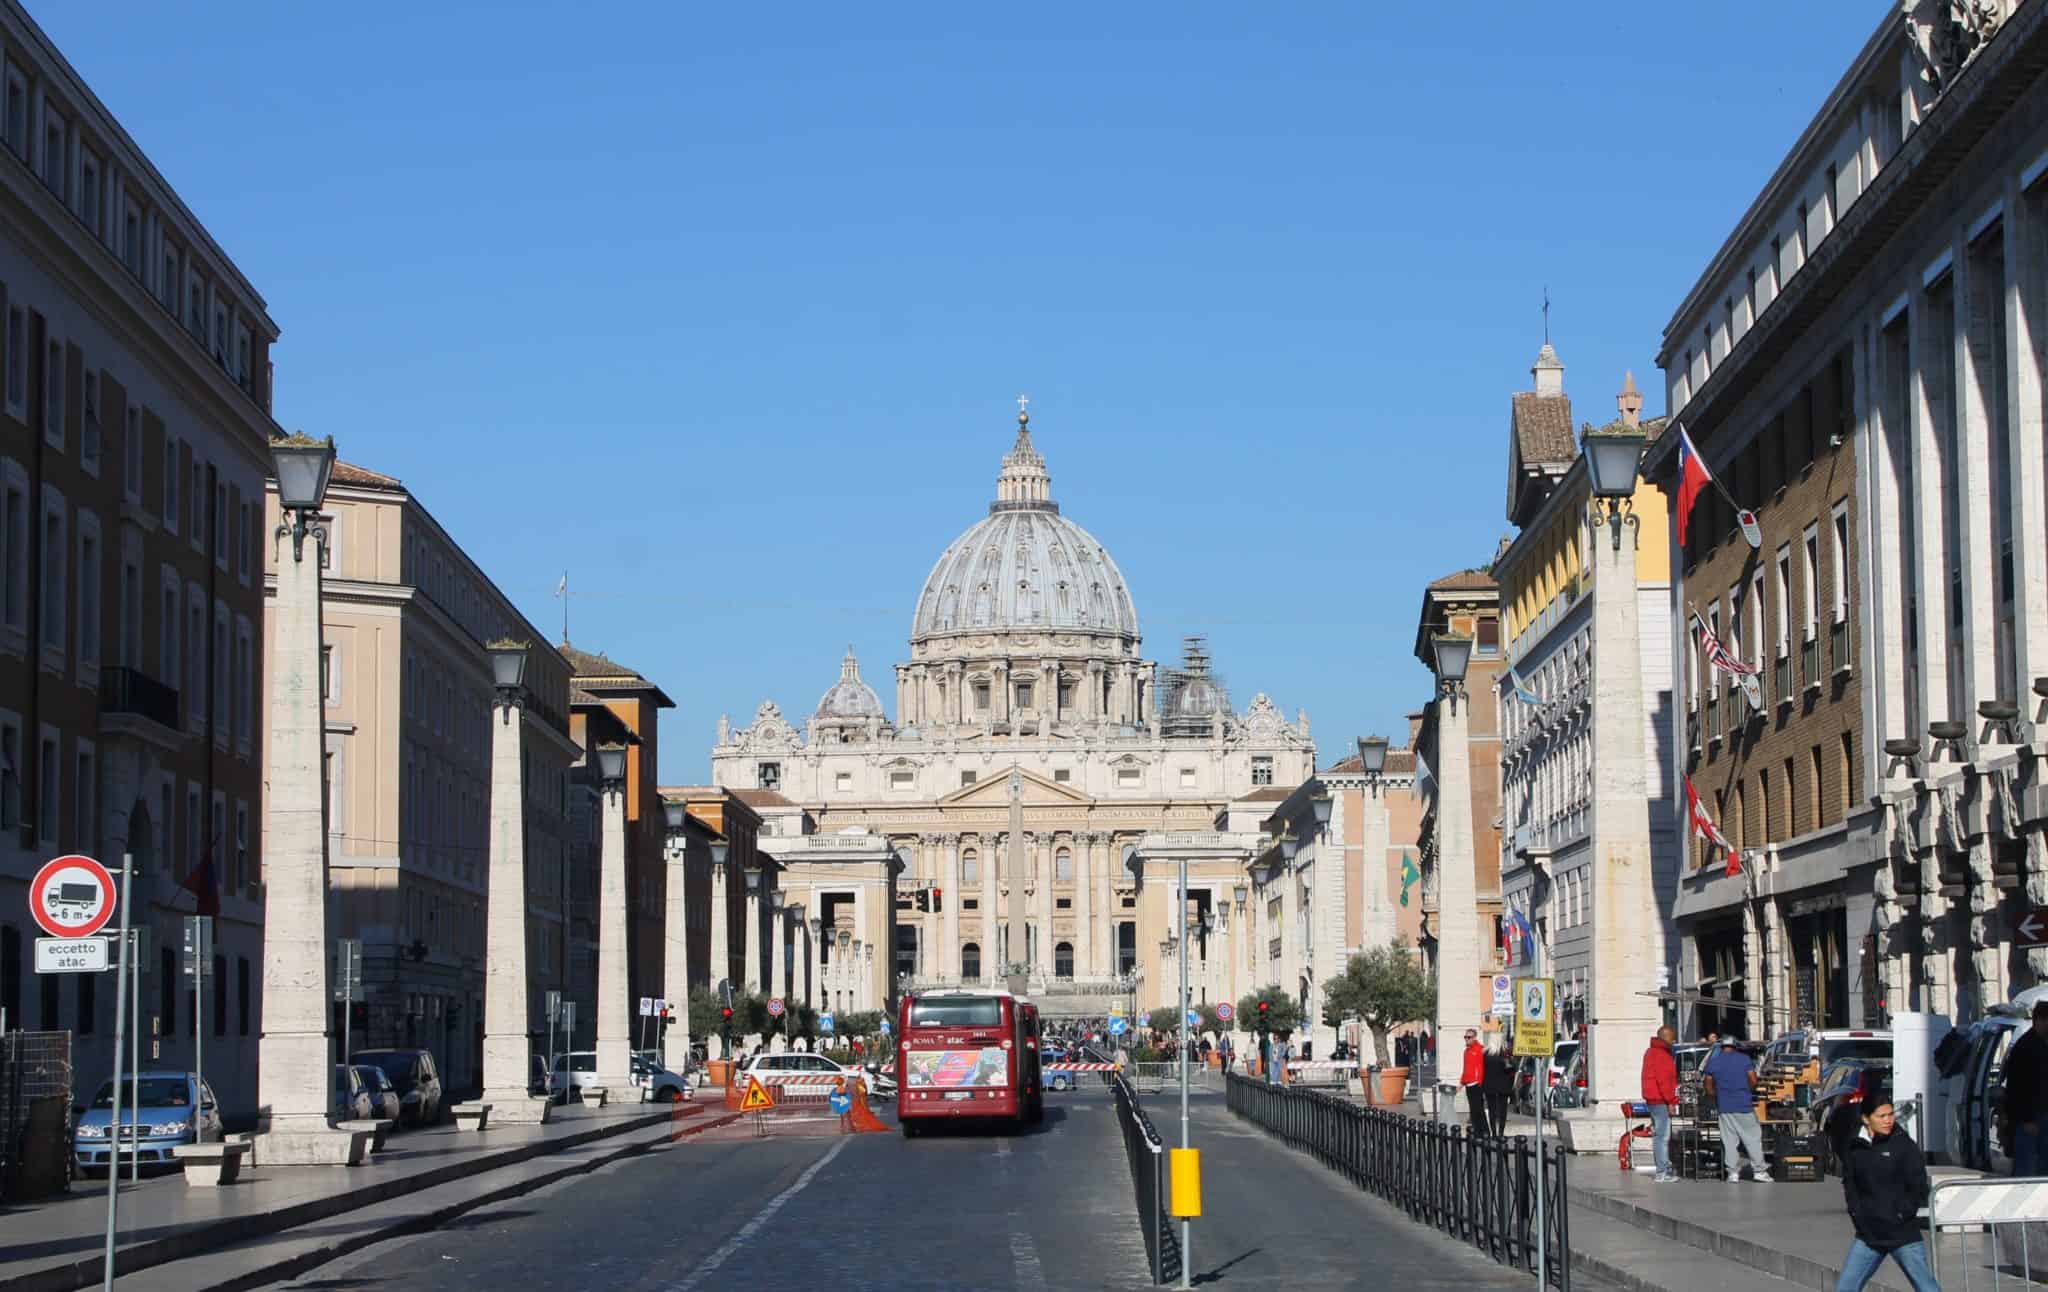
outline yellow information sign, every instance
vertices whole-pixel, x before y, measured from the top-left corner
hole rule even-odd
[[[1515,1024],[1513,1054],[1517,1057],[1553,1057],[1555,1052],[1554,981],[1547,978],[1521,978],[1514,983],[1514,1002]]]
[[[756,1078],[750,1077],[741,1105],[741,1112],[772,1109],[775,1105],[773,1094]]]

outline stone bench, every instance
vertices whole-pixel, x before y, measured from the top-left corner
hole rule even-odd
[[[581,1102],[601,1108],[606,1105],[609,1095],[608,1088],[600,1085],[584,1085],[578,1088],[578,1094]]]
[[[183,1169],[185,1183],[189,1187],[213,1187],[231,1185],[236,1182],[244,1157],[251,1154],[251,1146],[244,1142],[225,1141],[175,1146],[173,1152]]]
[[[366,1120],[352,1119],[337,1123],[337,1129],[355,1132],[368,1132],[371,1136],[368,1150],[373,1154],[380,1153],[384,1150],[389,1133],[396,1126],[396,1122],[390,1119],[372,1119]]]
[[[242,1144],[246,1149],[244,1165],[252,1169],[258,1167],[258,1160],[256,1148],[256,1137],[253,1132],[228,1133],[222,1137],[224,1142]]]
[[[459,1129],[466,1129],[480,1132],[486,1129],[488,1118],[492,1105],[487,1103],[467,1103],[455,1105],[452,1110],[452,1114]]]

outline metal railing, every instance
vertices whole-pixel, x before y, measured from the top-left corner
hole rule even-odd
[[[1344,1098],[1317,1091],[1275,1086],[1233,1075],[1227,1080],[1227,1104],[1232,1112],[1313,1155],[1363,1189],[1404,1210],[1412,1218],[1475,1247],[1504,1264],[1535,1273],[1537,1259],[1535,1149],[1528,1137],[1478,1137],[1465,1131],[1358,1105]],[[1543,1144],[1546,1285],[1571,1292],[1569,1219],[1566,1201],[1566,1155],[1549,1143]]]
[[[1161,1093],[1170,1086],[1177,1090],[1180,1082],[1181,1063],[1174,1061],[1160,1062],[1133,1062],[1126,1067],[1127,1074],[1137,1094]],[[1188,1069],[1190,1087],[1213,1091],[1220,1072],[1204,1063],[1189,1063]]]
[[[1926,1208],[1930,1236],[1927,1246],[1936,1281],[1941,1283],[1947,1266],[1947,1286],[1968,1289],[1978,1277],[1997,1287],[2007,1275],[2016,1275],[2018,1285],[2025,1288],[2036,1276],[2032,1253],[2041,1252],[2043,1277],[2048,1277],[2048,1178],[1944,1178],[1935,1182]]]
[[[1110,1084],[1115,1098],[1117,1114],[1134,1183],[1137,1211],[1145,1246],[1149,1274],[1155,1285],[1179,1278],[1181,1257],[1180,1245],[1167,1212],[1167,1160],[1163,1142],[1144,1113],[1134,1090],[1119,1074],[1110,1074]]]

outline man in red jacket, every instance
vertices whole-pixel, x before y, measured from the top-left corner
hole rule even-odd
[[[1466,1098],[1471,1130],[1476,1135],[1488,1135],[1490,1131],[1483,1090],[1484,1068],[1484,1049],[1475,1030],[1468,1029],[1465,1034],[1461,1083]]]
[[[1651,1120],[1656,1183],[1671,1182],[1677,1178],[1671,1167],[1668,1148],[1672,1114],[1679,1101],[1676,1060],[1672,1047],[1677,1035],[1672,1027],[1664,1026],[1654,1035],[1644,1056],[1642,1067],[1642,1100],[1647,1106]]]

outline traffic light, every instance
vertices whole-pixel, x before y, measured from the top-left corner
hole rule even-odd
[[[942,889],[935,887],[930,890],[930,908],[934,913],[943,911],[942,894]]]
[[[735,1012],[729,1005],[721,1008],[721,1018],[728,1026]]]
[[[928,913],[932,910],[931,895],[931,890],[926,887],[915,891],[914,898],[915,907],[919,912]]]

